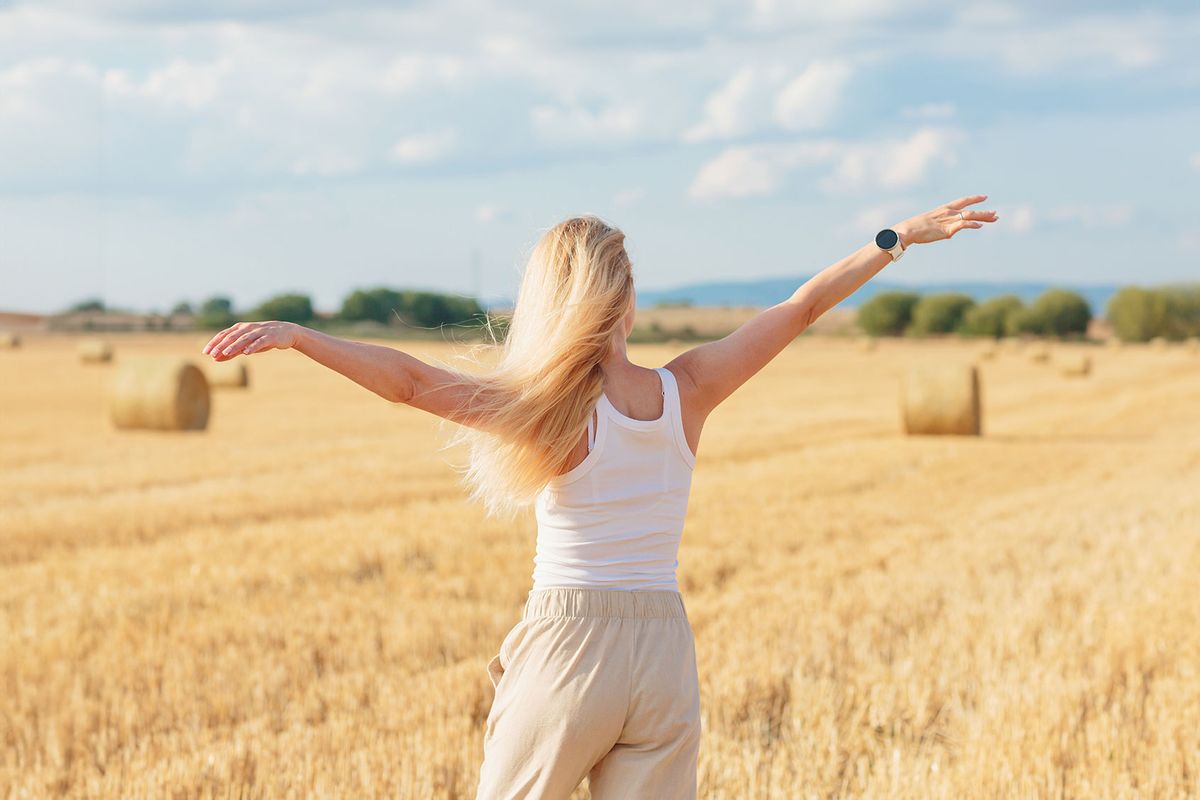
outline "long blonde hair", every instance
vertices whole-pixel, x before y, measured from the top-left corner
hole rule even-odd
[[[602,391],[602,366],[632,305],[634,296],[632,265],[624,246],[625,233],[595,216],[585,215],[564,220],[547,231],[536,244],[525,268],[513,313],[496,365],[482,374],[460,373],[460,380],[469,386],[469,412],[480,421],[477,427],[460,426],[450,444],[469,444],[469,463],[463,472],[472,499],[482,501],[491,516],[509,515],[530,504],[547,482],[564,471]]]

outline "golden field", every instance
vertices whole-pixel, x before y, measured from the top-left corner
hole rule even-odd
[[[1200,357],[1179,348],[1092,348],[1092,375],[1073,379],[1006,348],[980,366],[985,400],[983,438],[904,438],[900,433],[897,383],[910,364],[971,359],[979,344],[885,341],[866,353],[852,341],[805,336],[712,415],[702,439],[679,575],[696,637],[704,711],[699,792],[703,798],[1189,797],[1200,793]],[[484,666],[517,619],[531,579],[533,521],[493,522],[464,500],[438,419],[390,404],[291,352],[253,356],[250,389],[215,393],[212,423],[204,433],[117,432],[109,422],[105,391],[113,365],[82,365],[71,338],[33,337],[0,359],[0,797],[174,798],[473,797],[492,689]],[[204,336],[113,337],[116,358],[149,351],[199,355]],[[648,345],[631,351],[639,364],[663,365],[678,349]],[[448,358],[450,347],[421,344],[411,352]]]

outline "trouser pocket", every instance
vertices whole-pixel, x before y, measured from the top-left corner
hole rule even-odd
[[[500,679],[504,672],[500,654],[498,653],[487,663],[487,672],[494,688],[498,686]]]
[[[519,620],[508,632],[501,643],[498,652],[487,664],[487,671],[494,687],[498,686],[501,677],[510,666],[512,648],[516,645],[517,641],[522,636],[521,632],[525,624],[525,620]]]

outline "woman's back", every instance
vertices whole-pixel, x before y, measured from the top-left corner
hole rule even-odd
[[[535,507],[538,531],[533,590],[556,586],[635,590],[677,590],[676,574],[678,550],[686,513],[695,459],[684,434],[678,385],[670,369],[657,367],[663,398],[661,417],[653,420],[634,419],[619,412],[604,393],[597,404],[594,432],[589,420],[590,451],[578,465],[552,480],[538,496]]]

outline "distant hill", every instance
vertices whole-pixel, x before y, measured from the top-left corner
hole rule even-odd
[[[766,278],[757,280],[704,282],[663,289],[638,290],[638,306],[651,307],[660,303],[687,302],[697,306],[769,306],[784,300],[806,281],[806,276],[783,278]],[[1067,288],[1079,292],[1089,303],[1094,314],[1103,315],[1109,299],[1120,287],[1116,285],[1074,285],[1054,283],[1014,282],[975,282],[931,283],[916,285],[871,281],[845,300],[842,307],[857,307],[878,293],[889,291],[913,291],[923,294],[946,292],[961,292],[981,301],[1001,294],[1015,294],[1028,303],[1049,288]]]

